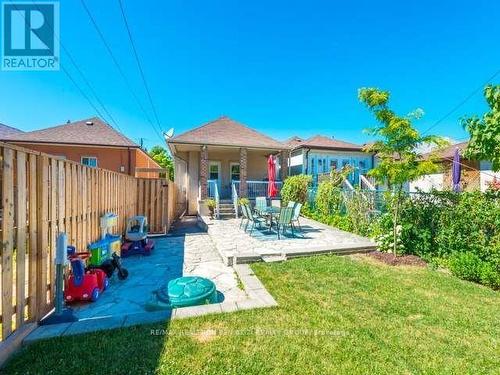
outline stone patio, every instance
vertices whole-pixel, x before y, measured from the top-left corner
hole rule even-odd
[[[275,230],[270,231],[266,228],[262,229],[254,229],[251,235],[249,231],[245,232],[244,224],[240,230],[241,219],[214,220],[207,217],[202,217],[203,221],[207,225],[208,232],[219,253],[227,265],[260,261],[284,260],[292,257],[316,255],[330,253],[335,253],[340,255],[373,251],[377,245],[370,239],[337,229],[309,219],[301,217],[300,222],[302,230],[297,232],[293,235],[289,232],[279,240]]]
[[[123,259],[123,266],[129,270],[129,277],[121,282],[115,275],[111,278],[109,287],[96,302],[71,305],[79,321],[72,323],[66,323],[39,327],[23,341],[30,342],[51,337],[70,335],[101,330],[189,317],[213,313],[232,312],[239,310],[276,306],[277,304],[248,266],[231,267],[224,264],[209,235],[199,227],[197,218],[185,218],[168,236],[154,239],[155,248],[150,256],[136,256]],[[146,311],[145,306],[149,300],[153,291],[166,284],[170,280],[184,275],[194,275],[208,278],[216,284],[217,291],[223,294],[223,302],[214,304],[152,312]]]

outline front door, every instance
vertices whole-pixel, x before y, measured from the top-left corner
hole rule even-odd
[[[209,175],[207,179],[216,181],[218,186],[219,196],[221,195],[221,165],[220,161],[209,161]],[[213,191],[212,194],[210,195],[213,195]]]

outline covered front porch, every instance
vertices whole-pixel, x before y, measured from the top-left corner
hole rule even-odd
[[[267,166],[269,154],[276,157],[277,178],[279,189],[282,181],[286,176],[287,170],[287,156],[282,150],[276,149],[256,149],[213,146],[203,145],[200,152],[200,178],[199,183],[200,189],[199,196],[201,200],[208,198],[231,199],[236,196],[241,197],[254,198],[257,196],[267,196],[268,177]]]
[[[185,191],[187,214],[197,214],[202,210],[203,202],[210,197],[220,204],[230,204],[234,206],[239,198],[243,197],[253,199],[258,196],[267,196],[268,182],[268,155],[275,155],[277,175],[276,184],[279,192],[288,170],[288,155],[286,150],[267,148],[258,148],[236,147],[209,145],[176,145],[176,157],[182,159],[186,166],[185,176],[176,176],[176,183],[184,187],[180,191]]]

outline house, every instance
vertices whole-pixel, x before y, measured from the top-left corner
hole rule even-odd
[[[5,126],[0,127],[0,140],[27,148],[79,162],[90,167],[98,167],[139,177],[154,178],[159,176],[159,171],[140,171],[136,173],[136,168],[144,168],[160,169],[159,165],[138,145],[97,117],[96,117],[34,131],[24,132],[17,129]]]
[[[455,150],[459,149],[461,156],[469,143],[467,141],[451,145],[437,152],[436,156],[440,165],[440,170],[438,173],[426,175],[417,180],[410,183],[409,188],[410,192],[420,191],[427,192],[433,189],[440,190],[451,190],[453,185],[452,182],[452,167]],[[462,157],[460,161],[462,165],[461,172],[461,185],[462,191],[471,191],[478,190],[485,191],[490,183],[496,178],[500,181],[500,173],[491,171],[491,162],[487,161],[469,160]],[[431,154],[426,152],[423,157],[429,156]]]
[[[347,165],[353,166],[354,170],[349,177],[349,182],[353,185],[358,185],[360,182],[360,175],[365,175],[374,165],[374,155],[363,151],[363,146],[320,135],[317,135],[307,139],[303,139],[296,136],[289,139],[285,142],[290,150],[290,175],[303,174],[313,175],[313,182],[318,182],[318,177],[322,174],[329,173],[333,168],[338,170]]]
[[[288,148],[283,144],[228,117],[224,116],[171,138],[167,143],[173,157],[175,166],[175,182],[179,192],[179,203],[185,206],[188,214],[195,214],[199,212],[200,203],[208,197],[216,197],[222,201],[237,197],[246,197],[253,198],[258,195],[266,195],[267,189],[267,175],[268,155],[277,155],[278,179],[284,180],[287,172]]]

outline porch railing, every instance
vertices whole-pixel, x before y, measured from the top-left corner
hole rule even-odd
[[[215,209],[215,217],[219,219],[220,209],[220,198],[217,180],[208,180],[207,183],[207,190],[208,197],[212,198],[214,199],[216,204]]]
[[[233,182],[232,185],[232,198],[235,214],[236,218],[238,218],[238,189],[237,191],[236,186]]]
[[[247,180],[247,198],[252,199],[261,196],[267,196],[269,182],[265,181]],[[232,186],[238,193],[240,186],[240,180],[232,180]],[[280,194],[280,192],[283,185],[283,181],[276,181],[275,183],[278,190],[278,197]]]
[[[371,191],[375,191],[376,189],[373,183],[364,175],[360,175],[359,184],[360,189],[366,189]]]

